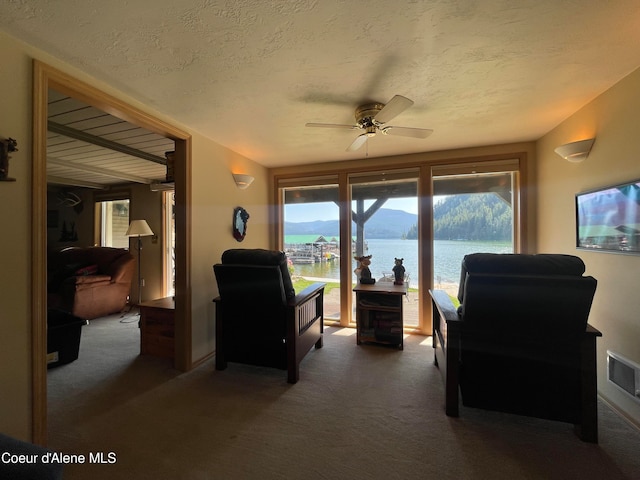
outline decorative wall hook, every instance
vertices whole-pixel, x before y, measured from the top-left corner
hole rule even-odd
[[[0,138],[0,181],[15,181],[15,178],[8,178],[9,159],[11,158],[8,153],[18,151],[17,146],[17,142],[15,139],[9,138],[8,139]]]

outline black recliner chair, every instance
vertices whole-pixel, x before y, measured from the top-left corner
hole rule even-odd
[[[576,425],[582,440],[597,443],[596,338],[602,334],[587,322],[597,283],[593,277],[583,275],[586,267],[580,258],[568,255],[471,254],[464,257],[458,296],[461,305],[456,309],[445,291],[432,290],[434,320],[432,336],[436,362],[444,378],[447,416],[459,416],[459,393],[465,406],[568,422]]]
[[[213,266],[220,296],[214,299],[216,306],[216,369],[221,370],[227,368],[227,362],[233,362],[286,369],[289,383],[296,383],[299,378],[299,364],[312,347],[321,348],[323,336],[323,307],[324,283],[315,283],[296,295],[293,288],[284,252],[259,249],[230,249],[222,254],[222,263]]]
[[[3,461],[0,464],[0,478],[7,480],[61,480],[63,477],[63,464],[46,456],[53,453],[53,451],[40,446],[11,437],[0,433],[0,454],[4,455]],[[47,458],[48,461],[43,460]]]

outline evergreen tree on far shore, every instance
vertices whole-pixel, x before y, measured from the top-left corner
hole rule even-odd
[[[467,194],[448,196],[443,200],[434,205],[434,239],[441,240],[508,241],[512,239],[512,208],[497,195],[492,193],[484,194]],[[409,229],[401,238],[405,239],[418,239],[417,224]]]

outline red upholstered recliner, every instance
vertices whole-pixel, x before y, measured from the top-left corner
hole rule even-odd
[[[430,291],[433,302],[433,342],[436,363],[439,367],[445,383],[446,415],[459,416],[459,394],[465,406],[505,412],[572,423],[583,440],[597,443],[596,338],[602,334],[587,322],[597,283],[593,277],[583,275],[586,267],[580,258],[568,255],[471,254],[464,257],[458,298],[461,305],[456,309],[446,292],[435,290]]]
[[[135,269],[135,259],[126,249],[103,247],[68,247],[56,252],[50,252],[48,259],[48,307],[69,312],[75,316],[84,319],[92,319],[122,311],[126,306]]]

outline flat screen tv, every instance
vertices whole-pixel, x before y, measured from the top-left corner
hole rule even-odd
[[[640,254],[640,180],[580,193],[575,196],[576,206],[576,248],[585,249],[596,251],[632,254]]]

